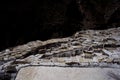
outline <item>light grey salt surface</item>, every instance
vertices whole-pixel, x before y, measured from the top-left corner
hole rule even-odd
[[[15,80],[120,80],[120,69],[106,68],[78,68],[72,67],[74,68],[68,67],[65,68],[61,67],[41,67],[37,66],[39,67],[27,67],[23,68],[19,71]]]

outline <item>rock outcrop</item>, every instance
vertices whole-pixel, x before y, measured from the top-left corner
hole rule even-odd
[[[20,68],[27,66],[33,66],[37,65],[42,66],[55,66],[68,67],[66,66],[75,67],[103,67],[120,68],[120,27],[118,28],[113,28],[106,30],[85,30],[78,32],[72,36],[65,38],[52,39],[45,41],[41,41],[37,40],[37,41],[30,42],[24,45],[21,45],[4,50],[0,52],[0,79],[5,80],[10,80],[14,79],[17,72]]]

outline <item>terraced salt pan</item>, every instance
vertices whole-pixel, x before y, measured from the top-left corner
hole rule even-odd
[[[41,67],[37,66],[39,67],[27,67],[23,68],[19,71],[15,80],[120,80],[120,69],[108,68],[78,68],[72,67],[74,68],[68,67]]]

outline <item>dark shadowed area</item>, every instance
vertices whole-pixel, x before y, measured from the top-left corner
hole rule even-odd
[[[6,48],[11,47],[29,42],[29,41],[40,40],[47,40],[47,39],[63,37],[70,36],[77,31],[79,31],[85,29],[105,29],[113,27],[119,27],[120,25],[120,0],[16,0],[18,1],[13,1],[5,2],[7,3],[1,5],[1,13],[0,34],[0,38],[1,36],[0,43],[0,50],[2,50]]]

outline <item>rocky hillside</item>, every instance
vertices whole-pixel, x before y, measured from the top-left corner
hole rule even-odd
[[[78,32],[72,36],[65,38],[52,39],[45,41],[39,41],[39,40],[27,43],[28,44],[20,45],[15,47],[9,48],[0,52],[0,79],[3,80],[14,80],[15,77],[19,69],[26,66],[49,66],[68,67],[101,67],[120,68],[120,27],[118,28],[113,28],[105,30],[83,30]]]

